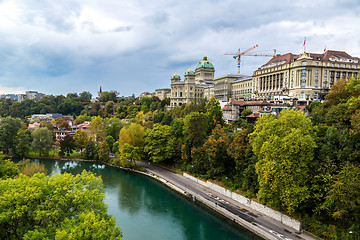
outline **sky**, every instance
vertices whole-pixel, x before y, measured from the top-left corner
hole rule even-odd
[[[291,53],[298,54],[304,51],[303,44],[306,36],[306,52],[323,53],[324,49],[345,51],[355,57],[360,57],[360,0],[284,0],[280,1],[270,0],[263,1],[225,0],[180,1],[166,0],[63,0],[59,1],[43,0],[0,0],[0,94],[11,93],[24,93],[27,89],[54,95],[88,91],[95,95],[101,86],[103,91],[117,90],[120,96],[137,95],[145,91],[152,92],[158,88],[170,88],[170,77],[176,72],[182,76],[190,66],[193,70],[205,54],[215,67],[215,77],[237,73],[237,62],[226,52],[236,52],[239,48],[243,50],[258,45],[251,53],[272,53],[273,49],[282,54]],[[251,75],[259,67],[267,62],[271,57],[242,56],[241,74]]]

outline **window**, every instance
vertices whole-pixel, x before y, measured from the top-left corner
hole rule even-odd
[[[300,97],[300,99],[305,99],[305,95],[304,92],[301,92]]]
[[[326,75],[327,74],[327,70],[324,70],[324,74]]]
[[[325,67],[327,67],[327,63],[325,63]]]
[[[318,64],[320,63],[316,62],[316,66],[320,65]]]
[[[193,89],[191,86],[190,88],[191,92]]]
[[[318,82],[315,82],[315,87],[318,87]]]
[[[304,60],[302,63],[302,66],[306,66],[306,62]]]
[[[318,70],[317,71],[316,69],[315,74],[318,74]]]
[[[335,67],[335,65],[336,64],[332,63],[332,67]]]
[[[314,99],[318,99],[318,93],[316,91],[314,94]]]
[[[180,92],[180,97],[182,97],[182,92]]]

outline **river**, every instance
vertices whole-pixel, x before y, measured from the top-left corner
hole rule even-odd
[[[100,164],[89,162],[61,161],[50,160],[35,160],[45,165],[49,174],[63,173],[68,172],[74,174],[81,173],[84,169],[94,172],[97,176],[101,176],[103,180],[105,193],[105,202],[108,206],[108,212],[114,216],[123,233],[124,240],[205,240],[214,240],[241,239],[246,240],[259,238],[251,233],[232,224],[220,217],[166,187],[154,179],[148,177],[143,175]]]

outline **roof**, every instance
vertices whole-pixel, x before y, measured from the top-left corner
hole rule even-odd
[[[213,64],[209,61],[207,60],[207,56],[204,56],[203,60],[198,63],[196,67],[196,69],[205,68],[214,69],[214,68]]]
[[[185,73],[185,75],[191,74],[195,74],[194,70],[191,69],[191,66]]]
[[[172,78],[180,78],[180,75],[176,73],[175,72],[172,76]]]
[[[353,57],[347,53],[343,51],[327,50],[327,51],[321,54],[317,53],[307,53],[312,59],[320,61],[332,61],[331,58],[344,59],[351,59],[360,61],[360,58],[356,57]],[[272,64],[288,64],[298,59],[302,54],[299,55],[297,54],[288,53],[280,56],[276,56],[271,59],[265,64],[262,67]]]
[[[233,100],[232,103],[234,105],[245,106],[249,106],[260,105],[263,106],[270,105],[272,104],[266,101],[253,101],[237,100]]]

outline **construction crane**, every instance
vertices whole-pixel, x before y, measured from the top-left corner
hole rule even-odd
[[[238,52],[233,52],[225,53],[225,55],[232,55],[234,59],[237,59],[238,63],[238,74],[240,74],[240,70],[241,56],[269,56],[271,57],[280,56],[280,54],[276,54],[276,49],[274,49],[274,54],[258,53],[252,53],[254,54],[248,53],[248,52],[258,47],[258,45],[254,45],[254,46],[242,52],[238,48]]]

